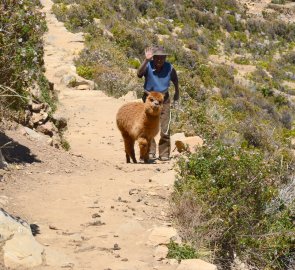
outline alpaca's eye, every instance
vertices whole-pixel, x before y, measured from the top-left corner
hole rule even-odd
[[[153,102],[155,100],[152,98],[150,98],[150,101]]]

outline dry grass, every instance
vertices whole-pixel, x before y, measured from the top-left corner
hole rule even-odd
[[[16,99],[19,100],[25,101],[28,99],[18,93],[13,89],[7,86],[1,85],[0,86],[0,119],[1,121],[4,117],[7,118],[11,117],[13,114],[13,112],[9,109]]]

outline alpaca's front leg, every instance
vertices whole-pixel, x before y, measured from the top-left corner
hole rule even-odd
[[[138,140],[140,151],[140,160],[143,161],[145,162],[143,163],[148,163],[149,160],[148,157],[149,143],[147,139],[145,138],[139,138]]]
[[[125,148],[126,156],[126,162],[129,163],[130,163],[130,156],[134,163],[137,163],[135,156],[134,145],[135,141],[127,134],[122,134],[123,136]]]

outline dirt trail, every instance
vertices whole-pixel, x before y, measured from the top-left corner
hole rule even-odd
[[[97,269],[127,270],[138,269],[176,269],[166,261],[157,261],[154,257],[155,248],[152,244],[151,230],[157,226],[169,228],[170,222],[167,212],[168,198],[173,180],[172,163],[162,163],[146,165],[138,164],[126,164],[121,137],[115,125],[115,116],[117,109],[125,102],[105,96],[101,91],[80,91],[65,87],[60,81],[63,72],[73,68],[73,57],[83,46],[81,35],[68,33],[61,22],[60,24],[50,11],[52,1],[44,0],[43,5],[46,13],[49,30],[45,37],[45,60],[47,77],[59,92],[59,112],[68,119],[68,129],[66,137],[72,147],[69,153],[55,149],[39,142],[30,140],[17,131],[8,131],[7,135],[16,140],[24,146],[30,149],[34,161],[23,166],[18,166],[16,171],[12,172],[10,181],[1,187],[8,200],[6,209],[39,226],[40,232],[36,237],[39,242],[48,248],[46,262],[37,269]]]

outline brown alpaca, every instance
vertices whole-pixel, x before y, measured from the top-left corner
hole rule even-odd
[[[149,157],[148,159],[151,141],[157,134],[159,130],[159,125],[160,115],[163,105],[163,94],[156,92],[150,92],[147,97],[145,103],[137,102],[131,102],[124,105],[120,108],[117,114],[116,121],[117,119],[117,125],[123,137],[125,146],[126,158],[127,163],[130,163],[130,156],[134,163],[138,163],[135,156],[134,145],[136,140],[138,141],[140,150],[140,160],[148,163]]]

